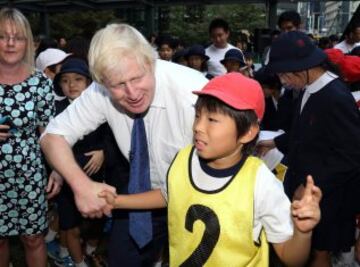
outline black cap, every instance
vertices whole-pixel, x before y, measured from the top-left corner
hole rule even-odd
[[[325,61],[327,57],[326,53],[316,46],[306,34],[298,31],[292,31],[285,33],[283,33],[275,40],[271,46],[270,53],[269,62],[267,66],[267,70],[271,72],[277,73],[288,72],[293,72],[305,70],[319,65]]]

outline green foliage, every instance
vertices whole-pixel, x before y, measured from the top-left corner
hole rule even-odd
[[[108,10],[103,11],[77,11],[62,13],[49,13],[50,35],[55,38],[63,37],[70,38],[74,36],[82,36],[90,39],[97,30],[103,27],[108,23],[116,19],[114,11]],[[35,35],[41,32],[40,17],[34,15],[29,17],[29,20],[32,25],[33,31]]]
[[[245,4],[238,4],[236,5],[230,5],[186,6],[188,7],[180,6],[172,7],[170,13],[171,13],[170,22],[167,32],[187,41],[187,43],[204,43],[209,42],[208,31],[208,26],[211,20],[217,17],[224,18],[230,25],[232,39],[235,40],[241,30],[245,29],[251,32],[253,32],[255,28],[262,28],[266,26],[265,15],[265,8],[263,5]]]
[[[189,44],[198,43],[204,44],[209,42],[208,31],[208,27],[211,20],[216,17],[221,17],[228,21],[230,25],[232,38],[234,41],[242,29],[246,29],[251,32],[256,28],[261,28],[265,26],[265,9],[264,5],[248,4],[234,4],[230,5],[199,5],[171,6],[158,8],[159,16],[155,15],[154,19],[157,24],[159,33],[166,33],[177,37],[185,41]],[[145,20],[144,9],[122,9],[120,10],[90,11],[78,11],[49,14],[49,20],[51,32],[51,36],[56,38],[63,37],[70,38],[76,35],[80,35],[90,39],[95,31],[119,17],[124,21],[136,27],[147,35],[147,23]],[[40,19],[38,14],[29,14],[28,17],[33,29],[34,35],[41,33],[42,25],[40,25]]]

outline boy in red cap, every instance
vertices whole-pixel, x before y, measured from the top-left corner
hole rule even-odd
[[[170,256],[170,266],[269,266],[268,242],[272,243],[277,254],[286,265],[300,265],[306,262],[310,249],[312,230],[320,219],[319,203],[322,192],[314,185],[312,177],[308,177],[308,182],[302,195],[291,205],[283,190],[282,185],[260,159],[251,156],[259,130],[259,124],[264,112],[264,98],[261,87],[257,82],[238,73],[230,73],[213,79],[200,91],[193,92],[199,96],[195,106],[196,114],[193,126],[193,144],[179,151],[168,172],[167,188],[156,190],[134,195],[117,195],[104,191],[99,196],[105,198],[109,205],[115,208],[148,209],[168,206],[168,217]]]

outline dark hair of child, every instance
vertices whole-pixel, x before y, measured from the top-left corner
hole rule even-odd
[[[209,33],[211,33],[213,29],[220,28],[222,28],[225,32],[229,32],[230,30],[228,22],[227,23],[224,19],[220,18],[216,18],[212,20],[209,26]]]
[[[198,111],[205,109],[209,112],[217,112],[226,115],[230,116],[235,122],[237,130],[237,138],[241,137],[246,134],[252,125],[258,125],[258,119],[256,113],[252,110],[237,110],[231,107],[225,103],[214,97],[206,95],[200,95],[195,105],[195,110]],[[252,154],[256,145],[257,137],[250,142],[245,144],[242,150],[243,155],[247,156]]]
[[[291,11],[286,11],[280,14],[278,21],[278,25],[280,29],[282,24],[282,23],[286,21],[288,21],[292,22],[294,26],[298,28],[300,26],[301,22],[301,18],[298,12],[290,10]]]

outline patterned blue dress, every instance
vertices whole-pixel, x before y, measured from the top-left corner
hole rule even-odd
[[[4,141],[0,141],[0,237],[19,235],[29,235],[43,233],[47,227],[47,202],[45,193],[45,189],[47,184],[47,178],[38,140],[39,136],[38,127],[41,126],[45,127],[51,117],[54,113],[54,97],[52,83],[42,72],[35,71],[32,75],[22,82],[14,85],[8,85],[0,84],[0,116],[10,116],[11,120],[18,130],[11,137]]]

